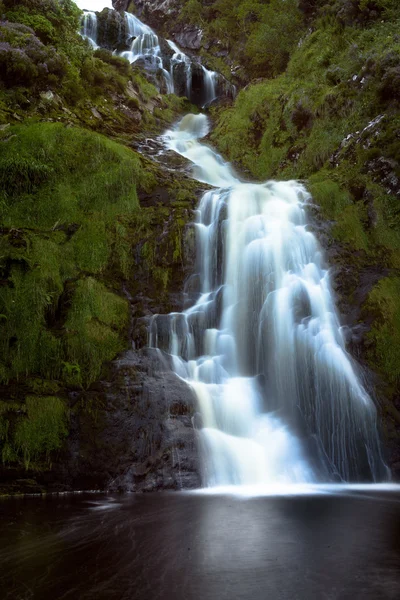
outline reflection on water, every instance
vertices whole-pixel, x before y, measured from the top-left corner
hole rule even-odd
[[[89,495],[3,500],[0,504],[0,587],[3,599],[146,600],[174,598],[178,600],[269,599],[397,599],[400,582],[400,498],[399,492],[383,492],[376,489],[372,493],[350,488],[345,495],[309,495],[246,498],[229,495],[179,494],[169,493],[138,496],[115,496]]]

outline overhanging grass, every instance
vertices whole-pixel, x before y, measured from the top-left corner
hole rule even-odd
[[[126,228],[118,221],[141,220],[136,217],[138,210],[137,187],[151,185],[152,176],[143,169],[140,158],[131,150],[95,133],[58,124],[38,123],[13,127],[8,138],[0,143],[0,196],[2,200],[0,250],[0,275],[4,283],[0,288],[0,376],[2,381],[32,375],[53,379],[60,379],[70,384],[87,385],[98,376],[103,361],[112,359],[125,345],[125,328],[128,316],[126,300],[114,292],[120,287],[119,278],[126,276],[131,265],[129,240]],[[115,322],[99,310],[105,301],[115,313]],[[26,165],[27,176],[20,178],[18,168],[21,164]],[[88,318],[84,302],[95,311]],[[117,260],[119,268],[111,271],[108,266]],[[31,178],[32,164],[36,175]]]

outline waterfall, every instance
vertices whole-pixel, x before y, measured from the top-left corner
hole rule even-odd
[[[121,43],[130,49],[118,53],[121,57],[125,58],[132,64],[138,63],[147,71],[155,76],[154,83],[165,92],[185,96],[193,102],[203,107],[207,107],[218,96],[217,87],[220,76],[215,72],[209,70],[198,62],[194,61],[177,47],[175,43],[169,40],[161,40],[151,28],[142,22],[132,13],[124,12],[125,27],[120,26],[119,37]],[[96,12],[86,10],[82,16],[80,33],[91,45],[95,49],[99,47],[97,31],[98,20]],[[195,78],[197,84],[195,91],[192,84]],[[164,82],[160,85],[159,76]],[[235,87],[231,86],[232,95]],[[126,39],[122,30],[126,31]],[[182,74],[184,82],[182,86]]]
[[[173,82],[177,79],[177,69],[183,68],[185,79],[185,92],[186,97],[192,100],[194,98],[193,89],[193,63],[190,57],[182,52],[172,40],[166,40],[173,53],[170,62],[170,75]],[[217,98],[217,84],[218,74],[205,68],[203,65],[199,65],[201,74],[201,82],[200,101],[199,103],[203,108],[209,105],[213,100]]]
[[[185,94],[187,98],[191,98],[192,84],[192,65],[191,61],[188,56],[183,53],[176,45],[173,41],[167,39],[167,43],[173,52],[173,54],[170,60],[170,73],[171,79],[174,83],[175,77],[176,65],[182,65],[184,73],[185,79]]]
[[[121,53],[121,56],[127,59],[132,64],[139,60],[143,61],[143,65],[146,70],[154,72],[161,70],[165,83],[167,93],[174,93],[173,82],[168,71],[164,68],[159,40],[158,36],[154,32],[151,28],[144,24],[136,17],[133,14],[125,12],[125,18],[127,26],[128,36],[128,41],[131,45],[130,50]]]
[[[90,44],[94,49],[98,48],[97,41],[97,16],[95,12],[91,11],[84,11],[81,22],[81,30],[80,32],[83,38],[87,39]]]
[[[202,67],[204,78],[204,101],[203,108],[209,106],[213,100],[215,100],[217,97],[216,89],[218,76],[216,72],[207,70],[203,65]]]
[[[207,70],[203,65],[198,65],[198,70],[201,74],[200,94],[194,94],[192,89],[193,75],[193,60],[184,53],[170,40],[166,40],[167,44],[172,52],[172,56],[163,58],[163,54],[158,36],[151,28],[144,24],[136,17],[129,13],[125,13],[128,35],[128,42],[131,46],[129,51],[122,52],[121,56],[128,59],[132,64],[142,59],[144,68],[152,73],[161,70],[165,83],[167,93],[178,93],[178,95],[184,95],[191,100],[196,100],[195,96],[200,96],[200,103],[203,107],[210,104],[217,96],[216,89],[217,73]],[[179,70],[183,70],[184,86],[181,85]],[[164,62],[169,61],[169,70],[165,69]]]
[[[345,349],[323,254],[315,236],[308,228],[305,208],[311,197],[303,186],[295,181],[258,183],[243,183],[212,149],[197,141],[209,132],[206,115],[188,115],[165,136],[167,147],[192,161],[196,179],[216,187],[202,196],[196,217],[198,295],[193,305],[182,313],[153,316],[150,324],[149,345],[170,353],[176,373],[191,385],[197,396],[202,424],[200,434],[206,486],[223,485],[377,480],[386,477],[386,468],[381,456],[376,424],[376,410],[356,373],[357,369]]]

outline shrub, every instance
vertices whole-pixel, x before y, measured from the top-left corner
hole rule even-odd
[[[67,72],[67,62],[65,58],[57,53],[54,48],[46,46],[36,37],[31,29],[23,25],[2,21],[0,25],[0,76],[6,86],[10,88],[14,86],[30,86],[36,89],[42,89],[52,83],[60,81]]]

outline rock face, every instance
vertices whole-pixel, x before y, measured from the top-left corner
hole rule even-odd
[[[175,39],[178,45],[184,48],[191,50],[196,50],[200,49],[202,40],[202,33],[201,29],[191,25],[186,25],[182,29],[175,34]]]
[[[97,24],[98,22],[97,38],[97,42],[100,47],[105,48],[112,51],[116,50],[120,52],[129,49],[129,44],[127,43],[128,33],[125,20],[118,11],[106,8],[98,14]]]
[[[168,33],[173,36],[175,41],[181,48],[189,50],[197,50],[201,47],[202,37],[202,30],[197,26],[190,24],[181,23],[178,19],[182,5],[181,0],[134,0],[137,16],[152,27],[157,31],[162,31],[164,24],[168,23]],[[132,3],[130,0],[113,0],[113,6],[116,11],[127,11]]]
[[[52,474],[52,486],[56,488],[60,481],[63,488],[80,489],[108,489],[114,491],[151,491],[159,489],[188,489],[200,487],[201,483],[196,431],[192,424],[196,411],[194,395],[189,386],[170,370],[168,357],[155,349],[144,349],[137,352],[128,351],[111,364],[107,379],[95,385],[86,392],[72,392],[71,401],[86,408],[75,411],[67,449]]]
[[[182,4],[181,0],[132,0],[136,8],[137,16],[151,26],[159,30],[161,26],[166,19],[172,19],[178,17]],[[129,0],[113,0],[113,5],[116,10],[127,10],[132,2]]]
[[[163,146],[156,140],[148,140],[137,149],[143,154],[162,161],[164,174],[160,186],[147,193],[142,191],[139,196],[141,208],[138,232],[132,231],[135,241],[136,266],[129,281],[125,285],[125,294],[131,306],[131,328],[129,333],[133,348],[111,363],[101,379],[86,391],[70,392],[70,403],[72,410],[71,427],[67,447],[45,484],[49,489],[103,489],[138,492],[165,489],[191,489],[200,487],[201,479],[197,433],[194,424],[198,422],[195,397],[190,387],[172,372],[168,356],[158,350],[147,348],[149,323],[153,314],[182,310],[189,294],[183,294],[185,281],[194,270],[195,254],[194,230],[192,225],[194,208],[201,190],[196,182],[175,173],[184,165],[175,163],[176,156],[170,152],[163,153]],[[178,207],[174,205],[178,193],[178,180],[182,187],[180,194],[182,198]]]

